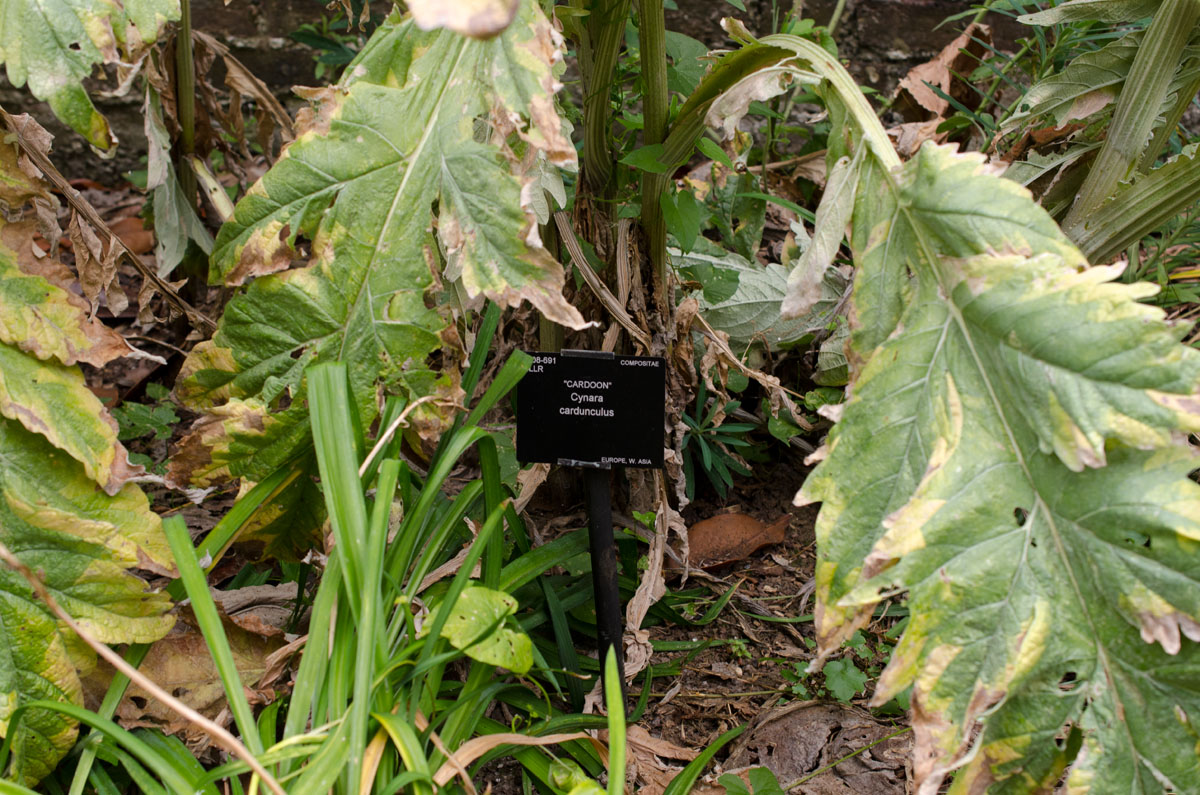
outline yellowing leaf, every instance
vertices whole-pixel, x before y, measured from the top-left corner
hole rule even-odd
[[[100,365],[131,350],[121,337],[87,315],[88,304],[70,290],[74,278],[64,265],[34,252],[34,220],[51,208],[47,192],[14,144],[0,142],[0,200],[6,208],[0,219],[0,541],[43,578],[56,601],[100,641],[112,644],[155,641],[173,625],[166,595],[146,593],[145,581],[127,572],[133,567],[169,574],[173,566],[158,516],[150,511],[145,495],[127,479],[136,471],[116,437],[116,423],[86,386],[76,360]],[[72,746],[76,733],[75,721],[51,710],[27,712],[18,727],[9,724],[16,708],[34,699],[49,699],[81,704],[81,690],[76,665],[88,663],[92,653],[63,628],[18,574],[0,569],[0,732],[12,737],[14,777],[31,785],[46,775]]]
[[[377,391],[439,396],[441,405],[424,405],[413,415],[419,433],[431,438],[441,430],[458,395],[459,341],[443,299],[441,253],[446,257],[446,279],[460,275],[466,291],[513,307],[526,299],[555,321],[580,328],[583,318],[561,295],[564,273],[538,240],[536,220],[524,197],[537,185],[537,153],[553,164],[574,163],[575,153],[553,106],[554,65],[562,56],[561,39],[534,2],[523,2],[516,20],[500,35],[487,41],[467,39],[448,31],[423,32],[411,20],[393,14],[349,68],[341,85],[314,95],[316,106],[298,125],[298,137],[275,166],[252,188],[218,236],[212,260],[212,275],[234,285],[259,277],[229,304],[214,339],[188,357],[179,396],[197,407],[255,403],[262,428],[231,428],[212,446],[213,473],[240,475],[261,466],[263,446],[276,445],[271,459],[283,463],[309,444],[302,372],[312,364],[336,360],[345,361],[363,422],[375,417]],[[308,264],[278,273],[302,255],[295,245],[300,235],[312,242]],[[291,403],[282,425],[272,426],[275,414],[284,399]],[[227,412],[246,417],[240,406]]]
[[[164,614],[171,604],[164,594],[146,594],[144,581],[125,570],[136,567],[168,571],[172,566],[158,517],[150,511],[145,496],[131,483],[111,498],[92,483],[79,464],[41,438],[9,420],[0,420],[0,538],[27,566],[40,573],[57,602],[99,640],[109,643],[151,642],[167,632],[175,620]],[[25,701],[43,698],[82,702],[73,654],[75,645],[19,575],[6,569],[0,572],[0,682],[0,726],[5,726],[14,709]],[[29,783],[47,774],[74,742],[75,721],[49,711],[35,711],[24,718],[14,743],[16,771]]]
[[[27,84],[34,95],[48,102],[55,115],[99,149],[106,150],[116,144],[107,121],[95,108],[82,85],[82,80],[90,76],[96,63],[132,62],[137,51],[155,40],[164,24],[179,18],[179,0],[67,0],[51,5],[31,0],[3,0],[0,4],[0,61],[6,65],[9,82],[19,88]]]
[[[1187,329],[1169,323],[1160,309],[1141,302],[1154,288],[1117,283],[1118,267],[1092,267],[1022,187],[996,177],[980,156],[928,144],[902,166],[871,111],[842,69],[808,41],[773,35],[762,43],[790,47],[830,82],[822,88],[833,122],[829,158],[862,156],[849,237],[855,260],[849,398],[797,500],[823,503],[817,522],[817,633],[823,657],[867,623],[881,599],[906,591],[911,619],[872,698],[881,704],[910,685],[918,791],[935,793],[950,772],[966,764],[953,792],[1041,792],[1054,790],[1070,759],[1059,741],[1074,727],[1083,744],[1067,779],[1074,793],[1200,792],[1195,724],[1200,708],[1200,486],[1187,477],[1200,461],[1185,437],[1200,428],[1200,352],[1179,344]]]

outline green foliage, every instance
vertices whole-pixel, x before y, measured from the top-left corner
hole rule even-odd
[[[746,773],[751,787],[748,788],[741,778],[733,774],[727,773],[720,776],[718,782],[723,787],[728,795],[785,795],[775,775],[768,767],[752,767]]]
[[[681,418],[688,429],[682,448],[685,456],[683,469],[687,480],[686,488],[689,499],[694,498],[697,468],[704,473],[707,479],[722,499],[733,484],[732,474],[747,475],[752,474],[744,462],[731,448],[748,448],[751,444],[744,435],[758,427],[752,423],[730,423],[723,421],[727,415],[741,406],[740,401],[723,402],[716,398],[709,404],[706,386],[701,382],[692,414],[684,413]]]
[[[49,190],[17,159],[26,139],[11,130],[0,146],[0,202],[7,210],[0,218],[0,542],[41,575],[55,600],[104,643],[148,642],[164,635],[174,623],[166,595],[146,593],[145,582],[127,570],[138,567],[164,573],[172,567],[159,521],[139,488],[127,480],[140,472],[117,439],[117,424],[87,387],[77,362],[101,365],[133,351],[122,338],[89,316],[89,305],[71,289],[75,279],[60,262],[39,262],[29,254],[35,225],[33,217],[50,206]],[[0,723],[12,749],[10,776],[31,785],[44,777],[69,750],[77,733],[76,717],[43,708],[32,709],[19,725],[8,728],[17,710],[36,700],[81,705],[83,697],[77,666],[91,666],[93,657],[34,595],[24,578],[6,568],[0,574],[0,645],[6,652],[0,670]]]
[[[180,419],[173,404],[168,401],[169,390],[158,384],[149,384],[146,389],[146,396],[158,402],[152,404],[132,403],[125,403],[113,409],[112,414],[119,424],[118,439],[125,441],[151,436],[155,440],[162,440],[170,438],[174,428]]]
[[[56,116],[99,150],[109,150],[116,142],[107,121],[96,109],[82,85],[83,79],[90,76],[96,64],[134,63],[157,38],[166,24],[179,18],[179,0],[70,0],[51,6],[29,0],[6,0],[0,7],[0,62],[6,65],[9,83],[19,88],[27,85],[34,95],[48,103]]]
[[[823,669],[825,685],[833,697],[842,702],[848,702],[856,695],[862,692],[868,680],[867,675],[861,671],[849,656],[827,662]]]
[[[739,254],[731,253],[711,244],[690,253],[671,251],[673,266],[684,276],[696,279],[702,286],[700,312],[713,328],[729,334],[731,347],[740,354],[756,342],[772,349],[797,345],[809,341],[833,320],[836,306],[848,287],[848,278],[835,268],[826,270],[820,289],[820,299],[807,314],[794,319],[780,319],[780,309],[787,291],[788,272],[785,265],[771,263],[765,266],[754,264]]]
[[[871,700],[879,705],[911,685],[918,779],[931,788],[965,762],[958,786],[1037,788],[1054,784],[1068,760],[1054,740],[1067,725],[1080,727],[1085,739],[1068,781],[1098,792],[1188,790],[1200,787],[1190,731],[1176,716],[1197,714],[1200,704],[1182,681],[1200,673],[1197,647],[1180,637],[1198,634],[1200,561],[1194,551],[1200,488],[1186,476],[1197,464],[1184,435],[1200,428],[1200,355],[1177,344],[1186,329],[1166,323],[1161,311],[1137,302],[1154,287],[1111,283],[1119,269],[1087,266],[1086,260],[1024,190],[985,171],[980,157],[927,144],[911,162],[900,165],[871,112],[840,66],[805,42],[778,35],[762,41],[793,50],[829,81],[824,97],[847,146],[830,151],[830,161],[846,156],[854,169],[850,240],[857,270],[852,300],[859,323],[850,340],[860,364],[851,375],[852,396],[798,499],[819,502],[816,630],[825,657],[867,622],[879,600],[907,590],[912,617]]]
[[[454,603],[443,625],[441,636],[472,659],[492,665],[503,667],[522,675],[533,665],[531,640],[525,633],[507,626],[507,618],[517,611],[517,601],[504,592],[479,586],[467,586]]]
[[[280,710],[279,742],[275,729],[261,737],[242,694],[242,684],[226,652],[224,633],[181,523],[169,529],[179,560],[182,577],[201,629],[213,650],[243,743],[278,775],[297,774],[288,791],[358,792],[368,739],[385,736],[378,773],[388,778],[408,773],[415,792],[432,792],[433,781],[447,782],[455,768],[445,758],[477,733],[499,731],[481,716],[499,692],[496,667],[543,676],[544,661],[514,619],[519,604],[507,591],[564,561],[542,548],[536,564],[519,557],[505,567],[502,545],[492,541],[507,523],[513,532],[524,532],[506,500],[499,500],[503,487],[491,436],[475,423],[513,387],[531,360],[520,352],[504,367],[469,419],[447,434],[423,481],[398,459],[399,443],[383,444],[380,460],[362,460],[368,445],[355,425],[347,368],[320,364],[309,371],[311,418],[323,493],[336,543],[316,593],[309,629],[310,648],[323,652],[304,654],[286,712]],[[569,782],[571,791],[602,792],[585,770],[566,758],[554,767],[540,749],[505,746],[543,783]],[[524,721],[522,732],[532,736],[601,724],[598,719],[578,718],[569,726],[540,699],[512,697],[508,704]],[[454,555],[463,517],[481,510],[484,518],[461,563],[448,582],[435,583],[426,576]],[[452,495],[443,492],[446,478],[468,448],[479,445],[483,476]],[[182,770],[194,788],[204,791],[201,781],[234,780],[247,766],[235,760],[214,771]],[[465,683],[446,678],[447,667],[458,658],[471,662]],[[440,725],[436,741],[412,729],[425,719]],[[151,761],[137,754],[119,762],[128,771]],[[490,341],[485,338],[476,355],[481,361]],[[432,612],[416,613],[416,604],[432,605]],[[483,575],[477,582],[470,577],[478,563]]]
[[[538,176],[522,171],[517,153],[571,166],[576,158],[553,107],[554,64],[559,54],[554,32],[536,4],[524,3],[517,19],[504,33],[487,41],[471,40],[443,30],[423,31],[397,12],[383,23],[335,88],[320,92],[286,153],[245,197],[216,239],[211,276],[234,285],[259,277],[229,303],[214,339],[195,347],[185,364],[177,394],[187,406],[210,411],[203,430],[191,435],[172,470],[172,480],[205,484],[233,476],[257,479],[300,454],[309,444],[304,372],[308,366],[337,359],[347,363],[357,411],[365,424],[375,419],[377,391],[437,399],[415,408],[412,440],[430,447],[460,397],[456,364],[462,354],[440,278],[459,279],[469,295],[484,294],[508,306],[527,299],[550,318],[576,327],[583,324],[578,312],[561,297],[563,271],[531,233],[537,219],[521,206],[521,191]],[[311,245],[307,267],[285,270],[299,252],[302,237]],[[498,135],[483,142],[477,138],[478,124],[491,125]],[[506,76],[493,82],[476,78],[481,74]],[[437,238],[426,232],[435,222]]]
[[[374,32],[381,20],[371,13],[362,0],[352,0],[349,9],[341,8],[331,15],[322,14],[317,22],[304,24],[288,35],[291,39],[315,50],[313,57],[315,63],[314,74],[317,81],[335,80],[343,67],[350,63],[361,49],[366,39]]]
[[[1060,126],[1075,122],[1083,127],[1063,150],[1033,151],[1011,168],[1011,177],[1025,184],[1038,183],[1045,192],[1041,200],[1054,215],[1063,214],[1063,229],[1090,261],[1105,263],[1194,204],[1200,195],[1200,166],[1190,152],[1154,168],[1200,86],[1200,37],[1196,29],[1200,8],[1189,0],[1143,3],[1120,0],[1077,0],[1020,18],[1027,24],[1057,28],[1112,27],[1114,39],[1040,75],[1013,107],[1001,130],[1023,134],[1042,125]],[[1152,14],[1149,24],[1119,25],[1115,23],[1135,23]]]

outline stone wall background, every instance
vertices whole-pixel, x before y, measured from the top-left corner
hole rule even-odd
[[[961,30],[962,22],[938,27],[947,16],[969,9],[973,4],[964,0],[848,0],[837,30],[840,51],[858,81],[888,94],[907,70],[933,56]],[[323,0],[233,0],[228,6],[221,0],[192,0],[193,24],[221,40],[293,110],[301,103],[292,94],[292,86],[315,84],[313,50],[291,40],[288,35],[305,23],[317,22],[326,11]],[[110,185],[124,172],[138,167],[145,153],[140,91],[118,98],[93,97],[99,109],[107,116],[120,141],[115,157],[104,161],[78,135],[59,124],[46,104],[35,101],[26,89],[16,90],[5,81],[0,67],[0,104],[11,112],[30,112],[55,135],[54,155],[56,163],[70,177],[88,177]],[[745,0],[745,15],[723,0],[677,0],[679,10],[667,11],[667,28],[685,33],[713,47],[733,46],[719,26],[721,17],[737,16],[758,36],[772,32],[772,0]],[[1008,50],[1024,28],[1005,16],[989,15],[997,47]],[[829,19],[837,0],[809,0],[804,5],[805,13],[824,25]],[[111,89],[113,84],[95,80],[95,89]],[[774,0],[781,13],[790,0]]]

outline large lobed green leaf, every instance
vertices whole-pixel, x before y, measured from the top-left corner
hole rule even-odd
[[[1185,478],[1197,462],[1179,432],[1200,429],[1200,354],[1177,344],[1184,329],[1169,326],[1158,309],[1137,303],[1154,288],[1110,283],[1118,268],[1090,268],[1022,188],[984,173],[979,158],[927,146],[896,175],[897,211],[891,222],[915,245],[901,253],[916,280],[895,332],[866,358],[842,417],[827,441],[828,456],[806,481],[799,499],[824,502],[818,522],[818,634],[826,654],[869,620],[875,603],[900,589],[907,590],[913,618],[873,696],[880,704],[911,685],[918,775],[932,788],[951,769],[971,759],[970,779],[1005,781],[1021,791],[1049,790],[1062,770],[1055,738],[1069,722],[1087,729],[1087,746],[1072,774],[1098,792],[1128,792],[1113,769],[1190,792],[1200,786],[1200,775],[1188,721],[1200,714],[1200,697],[1180,677],[1200,676],[1200,654],[1179,635],[1200,639],[1200,559],[1192,548],[1200,536],[1200,487]]]
[[[173,470],[173,479],[205,482],[231,476],[259,477],[303,451],[309,443],[303,369],[323,361],[345,361],[363,422],[375,417],[377,390],[438,398],[443,405],[458,400],[457,362],[462,348],[440,295],[443,258],[447,279],[460,276],[467,291],[512,306],[526,298],[552,320],[578,327],[584,321],[562,296],[563,270],[541,245],[527,194],[536,187],[538,153],[554,164],[572,164],[575,154],[553,106],[555,64],[561,57],[561,40],[535,3],[525,2],[505,33],[483,42],[444,31],[423,32],[409,18],[393,15],[372,37],[339,85],[319,94],[285,155],[249,192],[218,236],[212,259],[212,277],[233,285],[258,277],[229,304],[214,339],[197,347],[184,366],[180,398],[212,413],[186,446],[186,461]],[[428,436],[436,433],[448,414],[428,403],[412,415]],[[280,271],[302,257],[299,239],[312,242],[304,267]]]
[[[98,63],[132,62],[157,38],[166,23],[180,18],[179,0],[0,0],[0,62],[6,65],[9,82],[19,88],[27,84],[34,95],[48,103],[56,116],[102,151],[109,149],[117,142],[107,121],[94,106],[82,84]]]
[[[88,303],[73,290],[71,272],[52,258],[34,256],[36,216],[43,215],[51,200],[35,174],[24,170],[14,143],[0,143],[0,203],[7,209],[0,223],[0,540],[43,578],[56,600],[95,637],[105,643],[150,642],[164,635],[174,623],[165,594],[146,594],[145,582],[127,571],[136,567],[168,574],[173,564],[158,520],[138,486],[126,481],[141,469],[129,465],[127,454],[116,438],[116,423],[87,387],[76,361],[100,366],[132,351],[122,338],[88,315]],[[8,735],[11,715],[23,703],[40,698],[82,704],[78,668],[93,665],[92,655],[33,594],[22,577],[6,569],[0,572],[0,731]],[[77,723],[56,712],[37,710],[25,715],[14,738],[13,775],[29,784],[45,777],[74,743]]]
[[[796,50],[803,68],[822,73],[832,122],[830,162],[859,161],[849,237],[855,261],[849,398],[796,501],[823,503],[817,522],[816,623],[822,659],[870,619],[880,600],[906,592],[911,620],[872,698],[881,704],[910,686],[919,792],[933,794],[956,768],[953,792],[1052,792],[1065,772],[1072,793],[1200,792],[1196,724],[1200,711],[1200,487],[1187,476],[1200,462],[1186,435],[1200,430],[1200,353],[1179,343],[1187,328],[1168,323],[1160,309],[1138,302],[1155,292],[1153,285],[1114,283],[1120,267],[1090,267],[1025,188],[997,177],[981,156],[928,144],[902,165],[844,70],[807,41],[776,35],[762,42]]]

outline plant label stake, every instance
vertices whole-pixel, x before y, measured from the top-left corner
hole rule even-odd
[[[535,360],[518,386],[516,457],[523,463],[542,462],[583,469],[588,511],[592,574],[597,620],[598,652],[602,671],[608,648],[614,648],[623,683],[622,623],[615,544],[611,514],[610,470],[614,467],[663,467],[665,402],[665,360],[659,357],[618,356],[605,352],[565,350],[560,353],[531,353]]]

